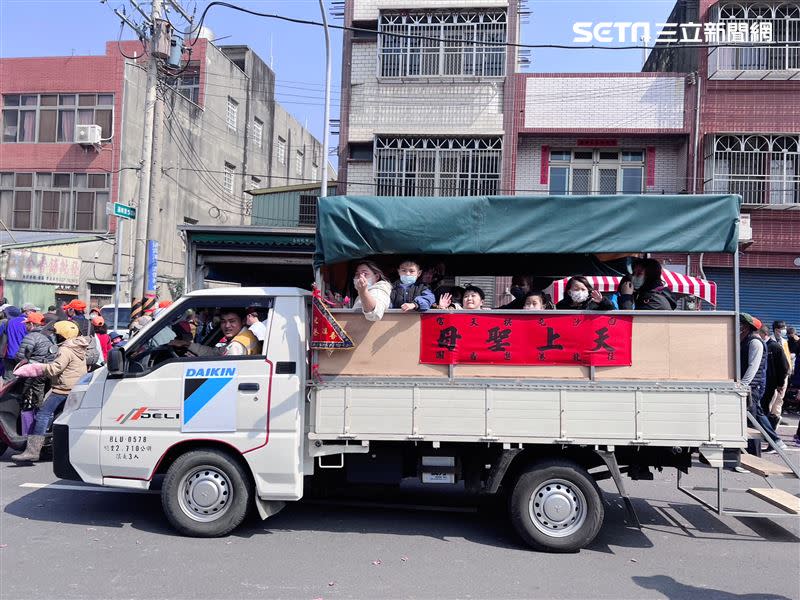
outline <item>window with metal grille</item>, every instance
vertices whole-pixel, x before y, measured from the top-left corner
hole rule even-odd
[[[226,162],[224,168],[224,183],[223,181],[224,189],[230,194],[234,194],[234,184],[235,166],[231,164]]]
[[[199,68],[197,65],[189,68],[179,76],[166,78],[167,84],[171,86],[182,96],[195,104],[199,104],[200,81]]]
[[[316,226],[317,204],[317,197],[309,194],[301,194],[299,197],[299,219],[298,224],[301,226]]]
[[[705,173],[704,188],[707,192],[740,194],[745,204],[772,205],[800,204],[800,135],[770,135],[719,135],[707,137],[705,147]]]
[[[749,2],[720,2],[709,8],[709,19],[704,28],[704,41],[720,45],[709,50],[710,73],[720,70],[765,71],[800,69],[800,2],[769,2],[753,1]]]
[[[277,160],[279,164],[286,164],[286,140],[282,137],[278,136],[277,140],[276,149],[276,154]]]
[[[53,231],[105,231],[107,227],[106,205],[109,201],[110,176],[105,173],[54,173],[48,172],[24,173],[0,172],[0,216],[9,215],[12,229]]]
[[[449,196],[494,195],[499,191],[502,149],[502,139],[498,137],[478,138],[403,138],[377,137],[375,144],[375,156],[374,167],[377,196]]]
[[[505,72],[505,59],[507,32],[507,16],[505,10],[471,11],[439,11],[410,13],[387,12],[381,14],[379,22],[379,72],[381,77],[410,77],[463,76],[502,77]]]
[[[263,122],[257,118],[254,118],[252,133],[252,137],[254,144],[258,149],[262,148],[263,140]]]
[[[297,150],[295,158],[295,170],[297,175],[303,175],[304,158],[304,154],[301,150]]]
[[[233,131],[237,131],[238,107],[238,103],[234,99],[229,97],[227,102],[226,115],[226,121],[228,128]]]
[[[644,150],[585,150],[552,150],[550,156],[549,183],[549,193],[553,195],[592,195],[641,194],[644,190],[644,174],[645,154]]]

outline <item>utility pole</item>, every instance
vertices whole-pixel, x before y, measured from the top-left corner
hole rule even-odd
[[[147,266],[147,247],[151,186],[153,163],[153,142],[156,112],[159,60],[155,54],[158,28],[162,12],[162,0],[153,0],[151,7],[150,22],[152,34],[150,39],[146,86],[140,175],[137,208],[136,235],[134,253],[134,266],[131,291],[131,321],[143,314],[144,306],[145,273]]]

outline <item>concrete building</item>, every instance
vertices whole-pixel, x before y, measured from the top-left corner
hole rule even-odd
[[[772,319],[783,319],[800,326],[800,113],[797,100],[800,95],[800,2],[768,1],[680,0],[667,21],[678,23],[703,23],[703,31],[716,32],[710,48],[660,47],[652,52],[645,66],[646,71],[677,71],[687,73],[700,84],[691,95],[699,96],[699,111],[694,111],[695,101],[691,100],[692,109],[688,161],[692,192],[741,194],[743,201],[743,219],[752,231],[752,241],[742,247],[741,262],[742,308],[771,323]],[[706,256],[701,264],[695,262],[691,270],[718,282],[720,289],[720,308],[733,308],[731,258],[721,256]],[[728,33],[732,28],[749,32],[746,45],[729,45]],[[750,32],[771,31],[772,42],[763,38],[749,39]]]
[[[146,74],[142,66],[140,42],[107,43],[104,56],[84,56],[0,59],[0,88],[3,116],[3,142],[0,146],[0,242],[4,250],[15,249],[15,257],[0,258],[0,275],[5,295],[17,303],[35,296],[43,303],[52,303],[56,292],[64,299],[76,295],[94,304],[109,302],[113,294],[115,275],[113,265],[115,219],[105,214],[108,201],[135,205],[138,195]],[[204,38],[194,44],[184,71],[165,78],[158,91],[165,103],[161,171],[152,175],[157,179],[159,241],[158,292],[161,299],[179,295],[184,285],[185,241],[178,234],[181,225],[242,226],[251,223],[252,202],[248,190],[319,178],[320,144],[275,101],[275,76],[271,69],[247,46],[216,46]],[[81,261],[78,280],[42,282],[16,268],[8,278],[8,260],[19,261],[23,251],[36,256],[44,253]],[[124,229],[122,291],[126,300],[130,285],[134,226]],[[75,132],[81,124],[100,124],[102,140],[97,146],[75,144]],[[48,244],[34,252],[32,244]]]

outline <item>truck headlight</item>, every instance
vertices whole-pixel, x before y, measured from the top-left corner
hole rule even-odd
[[[80,391],[71,391],[68,396],[63,409],[62,414],[67,414],[75,411],[79,409],[83,399],[85,395],[85,389]]]

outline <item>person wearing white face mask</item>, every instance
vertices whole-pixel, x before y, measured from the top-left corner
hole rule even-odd
[[[556,308],[560,310],[605,311],[614,309],[613,304],[595,289],[585,277],[581,276],[574,276],[567,282],[565,294],[564,298],[557,303]]]
[[[436,300],[434,294],[424,282],[418,281],[421,273],[419,265],[412,261],[408,260],[401,263],[398,268],[399,280],[394,283],[390,295],[392,308],[399,308],[405,312],[412,311],[423,312],[429,310]]]
[[[362,261],[356,265],[353,282],[358,295],[353,306],[354,309],[361,309],[366,319],[370,321],[380,321],[385,311],[390,305],[391,301],[390,296],[392,287],[378,266],[370,261]]]
[[[637,259],[633,265],[633,275],[630,282],[622,283],[620,287],[620,309],[627,310],[675,310],[677,304],[664,285],[661,278],[662,268],[659,262],[654,259]]]

